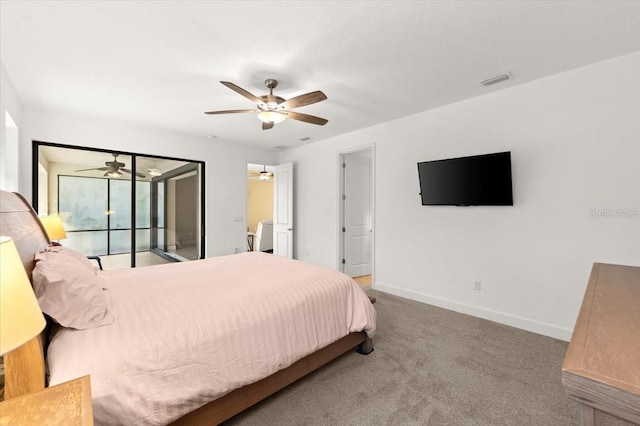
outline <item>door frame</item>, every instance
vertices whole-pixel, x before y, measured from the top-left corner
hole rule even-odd
[[[337,156],[338,181],[337,196],[338,209],[337,210],[337,248],[336,269],[344,273],[344,267],[342,263],[344,256],[344,248],[345,244],[342,229],[344,225],[344,206],[342,198],[344,192],[345,180],[343,165],[345,155],[366,151],[371,151],[371,224],[372,228],[371,237],[371,288],[375,288],[375,238],[376,234],[375,229],[375,212],[376,162],[376,154],[375,143],[372,143],[338,151]]]

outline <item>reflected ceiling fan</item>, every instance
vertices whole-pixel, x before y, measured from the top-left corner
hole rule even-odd
[[[273,89],[277,87],[278,83],[275,79],[268,79],[264,81],[266,86],[270,90],[269,95],[256,96],[231,82],[221,81],[222,84],[253,102],[257,105],[257,109],[228,110],[204,112],[205,114],[214,115],[220,114],[256,112],[258,117],[262,122],[262,129],[267,130],[273,128],[275,124],[284,121],[287,117],[296,120],[318,125],[325,125],[329,120],[315,116],[292,111],[291,109],[297,108],[313,104],[327,99],[326,95],[320,91],[316,91],[297,96],[287,100],[279,96],[273,95]]]
[[[266,165],[263,166],[263,171],[256,171],[250,170],[249,172],[249,176],[252,177],[257,178],[261,180],[269,180],[273,178],[274,174],[275,173],[269,172],[266,169]]]
[[[114,177],[121,177],[123,176],[122,172],[129,174],[133,172],[129,169],[127,169],[125,164],[117,161],[117,158],[119,154],[113,153],[114,160],[105,162],[105,167],[91,168],[85,169],[75,170],[75,172],[88,171],[92,170],[105,171],[103,176]],[[136,176],[145,179],[146,175],[140,172],[135,172]]]

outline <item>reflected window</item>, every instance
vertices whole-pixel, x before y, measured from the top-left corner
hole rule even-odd
[[[73,176],[59,176],[58,187],[58,206],[57,210],[63,221],[66,231],[76,231],[108,229],[108,219],[107,215],[108,205],[108,180]]]

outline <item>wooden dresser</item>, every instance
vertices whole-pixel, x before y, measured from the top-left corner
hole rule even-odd
[[[581,425],[588,426],[593,425],[622,426],[640,424],[640,267],[625,266],[595,263],[562,368],[562,382],[569,396],[579,402],[579,414]]]

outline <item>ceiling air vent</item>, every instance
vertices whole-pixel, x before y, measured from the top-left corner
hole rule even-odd
[[[283,145],[277,145],[279,146],[274,146],[274,149],[283,150],[285,150],[289,148],[289,146]]]
[[[510,79],[511,77],[510,73],[506,73],[500,74],[484,80],[480,82],[483,86],[490,86]]]

